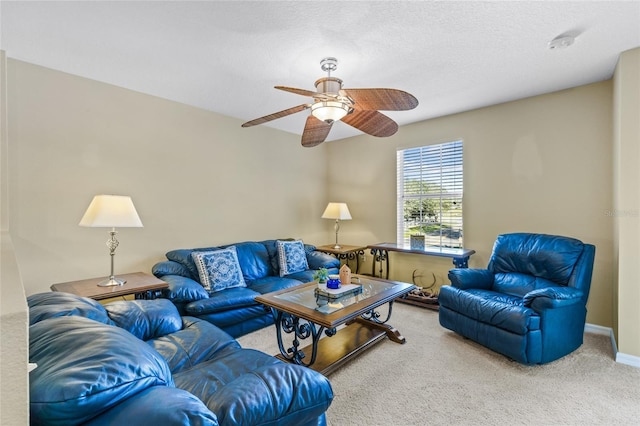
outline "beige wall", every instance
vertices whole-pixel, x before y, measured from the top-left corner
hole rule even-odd
[[[273,238],[302,237],[311,242],[324,242],[330,235],[331,225],[319,219],[326,204],[326,148],[307,149],[300,146],[300,137],[263,127],[243,129],[240,121],[184,105],[10,59],[8,63],[9,145],[11,152],[10,182],[11,232],[27,294],[49,290],[52,283],[108,275],[109,257],[105,243],[108,237],[107,228],[79,228],[78,222],[95,194],[106,193],[131,195],[145,228],[122,228],[118,235],[120,243],[115,256],[116,272],[148,271],[169,249]]]
[[[614,76],[614,166],[615,173],[614,182],[615,214],[612,218],[615,222],[615,267],[616,284],[614,294],[617,308],[615,314],[618,350],[623,354],[640,357],[640,284],[640,194],[638,189],[640,183],[640,102],[640,48],[621,53]]]
[[[29,423],[28,398],[28,376],[27,372],[28,354],[27,324],[28,314],[25,296],[8,230],[9,226],[7,193],[8,157],[6,106],[6,59],[4,51],[0,51],[0,183],[2,187],[0,194],[0,396],[0,425],[25,425]]]
[[[346,244],[365,244],[395,240],[395,149],[463,139],[465,144],[465,245],[478,251],[471,259],[471,267],[485,267],[497,233],[525,231],[570,235],[598,246],[587,321],[608,327],[613,325],[613,258],[612,177],[612,81],[604,82],[409,125],[390,138],[357,137],[306,150],[300,147],[299,137],[263,127],[241,129],[239,120],[14,60],[8,60],[10,176],[9,192],[11,232],[27,294],[47,290],[52,283],[103,275],[108,272],[107,230],[80,228],[77,224],[93,195],[100,193],[131,194],[145,226],[141,229],[120,229],[115,272],[146,271],[169,249],[293,235],[319,245],[333,241],[332,222],[319,219],[327,201],[347,201],[354,219],[342,224],[340,240]],[[409,280],[416,269],[422,284],[431,284],[434,272],[438,286],[445,282],[450,260],[400,254],[392,257],[392,278]],[[364,271],[370,271],[371,257],[368,253]]]
[[[464,246],[477,250],[470,262],[470,267],[486,267],[497,234],[511,232],[537,232],[571,236],[596,245],[597,251],[588,309],[588,322],[608,327],[612,326],[612,218],[606,214],[612,209],[612,184],[612,83],[607,81],[586,86],[435,119],[401,127],[397,134],[390,138],[378,139],[367,135],[329,144],[329,192],[332,197],[348,203],[354,219],[341,228],[341,239],[346,243],[394,242],[396,237],[396,149],[463,139],[464,143]],[[391,278],[410,280],[413,270],[417,269],[424,283],[431,284],[435,272],[437,284],[444,283],[451,261],[414,255],[395,255],[392,259]]]

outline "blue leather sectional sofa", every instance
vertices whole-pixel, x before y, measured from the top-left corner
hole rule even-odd
[[[30,336],[29,359],[38,366],[30,374],[30,422],[35,425],[125,425],[148,426],[201,425],[326,425],[325,413],[333,398],[331,385],[324,376],[305,367],[282,362],[271,356],[252,349],[244,349],[229,335],[208,322],[191,317],[181,317],[173,304],[165,299],[115,302],[103,306],[93,300],[66,293],[49,292],[28,296],[30,311]]]
[[[172,250],[165,254],[168,260],[155,264],[152,269],[153,274],[170,285],[163,295],[174,303],[182,315],[188,315],[203,319],[217,326],[235,338],[274,323],[272,314],[254,300],[256,296],[313,281],[313,272],[323,266],[333,274],[339,272],[340,262],[335,257],[315,250],[314,246],[305,244],[304,248],[308,269],[280,277],[280,261],[277,246],[277,240],[266,240],[257,242],[242,242],[214,247]],[[213,251],[227,248],[234,245],[246,287],[236,287],[210,293],[203,287],[196,264],[191,253]]]

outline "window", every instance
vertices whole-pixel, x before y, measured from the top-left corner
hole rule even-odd
[[[452,248],[463,248],[463,141],[457,141],[442,144],[397,150],[397,244],[409,246],[410,234],[425,234],[425,246]]]

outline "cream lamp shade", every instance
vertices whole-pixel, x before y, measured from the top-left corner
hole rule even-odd
[[[342,248],[338,243],[338,234],[340,227],[339,220],[351,220],[352,218],[346,203],[338,202],[329,202],[321,218],[328,219],[335,219],[335,223],[334,227],[335,233],[335,242],[334,249],[338,249]]]
[[[103,227],[112,228],[110,232],[110,237],[106,244],[109,249],[111,261],[111,268],[109,278],[100,282],[97,286],[119,286],[125,284],[127,281],[114,277],[114,261],[115,251],[120,242],[116,239],[116,227],[143,227],[142,223],[134,206],[130,196],[107,195],[95,195],[80,222],[79,225],[85,227]]]
[[[327,219],[346,220],[351,220],[352,218],[346,203],[334,202],[329,202],[321,218]]]
[[[144,227],[140,219],[130,196],[107,195],[95,195],[80,222],[79,225],[85,227],[108,227],[112,228],[119,227]]]

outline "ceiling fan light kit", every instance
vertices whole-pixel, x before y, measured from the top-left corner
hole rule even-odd
[[[330,124],[341,119],[349,113],[350,106],[345,103],[338,101],[318,101],[311,105],[311,114],[318,119],[327,123]]]
[[[313,97],[313,103],[300,105],[246,122],[241,127],[248,127],[260,124],[307,109],[311,109],[311,113],[307,118],[302,138],[302,146],[307,147],[316,146],[324,141],[328,135],[334,122],[341,121],[372,136],[385,137],[395,134],[398,128],[397,123],[390,118],[382,114],[377,110],[387,110],[396,111],[414,109],[418,104],[417,99],[409,93],[395,89],[374,88],[370,89],[346,89],[342,87],[343,82],[340,78],[331,77],[330,72],[337,70],[337,58],[327,57],[320,62],[321,69],[327,73],[327,77],[321,78],[315,82],[316,92],[277,85],[275,88],[304,96]]]

